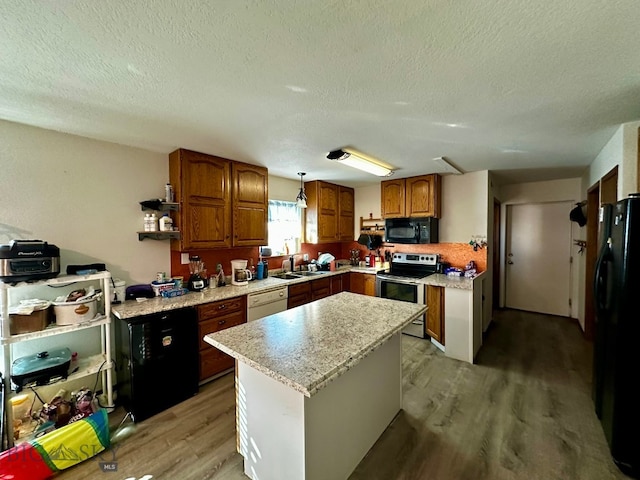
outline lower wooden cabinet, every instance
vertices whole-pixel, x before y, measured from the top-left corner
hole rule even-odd
[[[445,346],[444,315],[444,288],[428,285],[426,287],[426,302],[428,306],[427,315],[427,321],[426,330],[427,334],[441,344]]]
[[[311,282],[305,282],[298,284],[294,285],[290,285],[288,291],[288,295],[287,308],[290,309],[311,302]]]
[[[198,317],[199,339],[200,339],[199,348],[200,363],[199,376],[200,381],[205,380],[234,366],[234,359],[216,348],[206,343],[202,339],[206,334],[211,333],[235,326],[246,322],[246,296],[242,296],[205,304],[197,306]]]
[[[375,274],[367,274],[363,273],[351,272],[350,275],[350,286],[349,290],[353,293],[364,294],[364,295],[375,296],[376,294],[375,290],[376,276]]]
[[[331,294],[331,278],[323,278],[310,282],[311,290],[311,300],[313,301],[330,296]]]
[[[349,291],[350,287],[350,273],[344,273],[346,274],[336,275],[331,277],[331,295],[334,295],[343,291]]]

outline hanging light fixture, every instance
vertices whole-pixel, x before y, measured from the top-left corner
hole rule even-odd
[[[300,176],[300,190],[296,198],[296,206],[300,208],[307,208],[307,197],[304,190],[303,177],[307,174],[304,172],[300,172],[296,173]]]

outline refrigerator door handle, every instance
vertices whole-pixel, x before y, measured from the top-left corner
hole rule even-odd
[[[594,285],[594,294],[597,313],[601,313],[610,309],[612,293],[609,287],[609,278],[610,272],[609,265],[612,259],[611,246],[611,239],[609,238],[604,246],[603,246],[596,264],[596,269]]]

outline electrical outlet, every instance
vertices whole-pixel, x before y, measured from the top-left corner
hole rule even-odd
[[[181,264],[189,264],[190,260],[188,259],[190,258],[189,253],[181,253]]]

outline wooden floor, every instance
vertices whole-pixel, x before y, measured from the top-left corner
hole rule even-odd
[[[591,365],[592,345],[584,340],[576,321],[560,317],[506,310],[497,312],[474,365],[449,359],[427,341],[403,335],[404,361],[404,408],[351,475],[350,480],[432,479],[445,480],[577,479],[584,480],[626,479],[611,460],[604,436],[594,412],[591,396]],[[235,452],[235,415],[233,375],[228,375],[205,386],[196,397],[137,425],[133,435],[102,456],[103,461],[117,461],[118,472],[102,474],[97,460],[90,460],[59,474],[56,479],[138,479],[149,474],[154,479],[243,479],[242,457]]]

